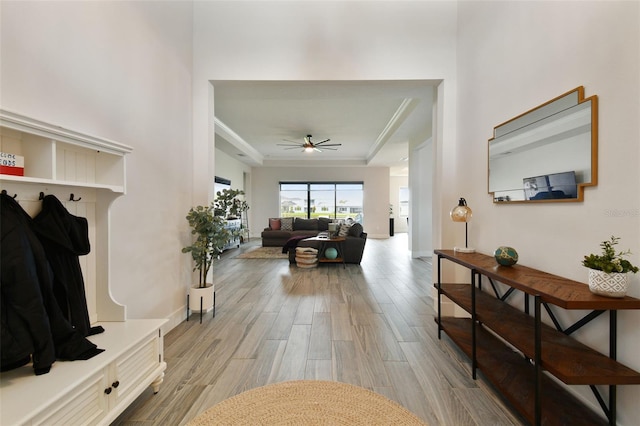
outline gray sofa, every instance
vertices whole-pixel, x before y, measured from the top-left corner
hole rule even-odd
[[[287,223],[284,224],[286,229],[282,229],[283,222],[281,218],[279,224],[277,219],[270,219],[270,226],[262,231],[262,246],[266,247],[270,246],[283,247],[285,252],[288,251],[290,263],[295,264],[295,247],[312,247],[318,249],[321,243],[317,241],[307,241],[303,238],[316,236],[320,232],[328,230],[328,225],[332,220],[327,218],[311,219],[306,219],[294,218],[290,231]],[[360,264],[361,262],[367,237],[367,233],[363,232],[362,224],[354,224],[349,228],[343,244],[345,263]]]
[[[296,218],[273,218],[269,220],[269,226],[262,231],[261,235],[263,247],[283,247],[288,240],[293,237],[304,236],[311,237],[315,236],[320,232],[328,230],[328,224],[331,223],[331,219],[327,218],[308,219]]]

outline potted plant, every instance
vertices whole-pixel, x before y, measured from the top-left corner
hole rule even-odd
[[[194,264],[193,271],[198,271],[199,275],[198,284],[190,288],[189,296],[189,308],[198,311],[208,310],[214,306],[214,287],[212,283],[206,283],[207,277],[214,260],[221,254],[225,245],[232,236],[225,226],[226,222],[222,217],[214,215],[214,204],[207,206],[198,206],[191,208],[186,218],[191,228],[191,233],[195,238],[191,245],[182,248],[182,253],[191,253]]]
[[[248,203],[239,197],[245,195],[245,192],[241,190],[233,189],[225,189],[216,193],[216,197],[214,203],[214,211],[216,215],[225,218],[229,221],[233,221],[242,218],[242,216],[249,208]],[[229,222],[227,228],[231,230],[233,240],[239,238],[242,242],[243,237],[248,235],[248,230],[241,221],[239,223]]]
[[[227,219],[236,219],[240,217],[242,213],[246,211],[249,207],[246,201],[239,198],[239,196],[244,195],[244,191],[235,189],[225,189],[216,193],[216,197],[214,203],[215,214],[223,217]]]
[[[630,250],[616,252],[614,246],[618,244],[620,238],[612,236],[610,240],[606,240],[601,243],[602,253],[601,255],[590,254],[585,256],[582,262],[583,266],[589,268],[589,288],[593,293],[610,297],[625,297],[628,288],[629,273],[637,273],[639,268],[633,265],[627,260],[623,258],[631,254]]]

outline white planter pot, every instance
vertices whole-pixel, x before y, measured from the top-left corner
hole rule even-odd
[[[189,309],[192,311],[203,312],[207,312],[213,308],[214,304],[214,296],[215,286],[210,283],[206,283],[204,288],[200,288],[197,286],[189,288]],[[200,303],[202,298],[202,304]]]
[[[589,269],[589,288],[592,293],[608,297],[621,298],[626,296],[629,282],[628,273],[607,273],[599,270]]]

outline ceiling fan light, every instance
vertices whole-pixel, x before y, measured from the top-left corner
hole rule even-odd
[[[308,146],[304,148],[304,151],[308,153],[310,153],[314,151],[313,147]]]

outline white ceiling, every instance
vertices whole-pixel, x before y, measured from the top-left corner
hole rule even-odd
[[[390,166],[390,174],[398,176],[408,175],[408,141],[419,143],[430,137],[432,125],[433,82],[423,80],[403,81],[214,81],[216,147],[237,159],[253,166],[320,166],[328,164],[350,166]],[[285,139],[302,142],[305,136],[311,134],[315,143],[330,138],[332,143],[340,143],[339,150],[307,153],[300,150],[286,150],[277,145]]]

